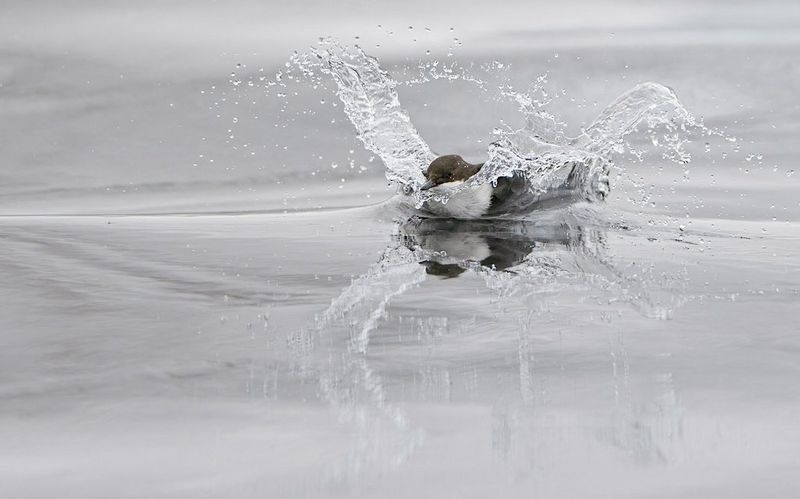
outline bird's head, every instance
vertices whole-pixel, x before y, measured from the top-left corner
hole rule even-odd
[[[478,172],[483,165],[474,165],[467,162],[459,155],[444,155],[433,160],[424,174],[427,180],[419,189],[426,190],[445,184],[454,183],[462,183]]]

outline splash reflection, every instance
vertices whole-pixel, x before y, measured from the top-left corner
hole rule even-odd
[[[405,462],[425,440],[425,434],[386,393],[399,388],[406,398],[447,403],[458,397],[459,386],[481,386],[483,373],[499,375],[481,367],[480,357],[465,361],[475,369],[454,369],[437,363],[427,356],[414,356],[395,372],[371,365],[382,355],[373,351],[372,341],[378,332],[396,328],[401,337],[411,315],[416,340],[423,344],[434,337],[443,348],[460,333],[470,334],[471,324],[451,322],[445,309],[432,313],[391,313],[392,303],[409,298],[429,280],[460,282],[469,277],[473,284],[486,286],[499,321],[515,324],[514,350],[508,352],[509,338],[486,346],[499,355],[513,358],[514,369],[501,368],[514,390],[503,389],[496,400],[490,434],[497,456],[533,467],[533,456],[543,447],[556,447],[565,432],[587,432],[586,423],[568,418],[553,419],[548,415],[546,389],[533,359],[551,308],[566,294],[590,303],[600,295],[605,305],[629,307],[645,317],[665,319],[677,302],[662,303],[649,292],[654,282],[636,268],[634,274],[616,262],[607,240],[608,228],[562,212],[556,217],[533,220],[500,220],[496,221],[410,218],[397,223],[390,242],[377,261],[347,286],[309,326],[294,333],[290,339],[299,372],[318,380],[320,397],[333,408],[341,422],[353,432],[352,448],[347,459],[332,467],[333,480],[347,482],[368,471],[385,472]],[[642,406],[636,402],[629,383],[629,365],[621,340],[612,347],[607,376],[614,385],[612,419],[587,430],[595,441],[622,450],[642,464],[670,462],[674,455],[669,443],[681,438],[681,411],[668,369],[657,375],[664,392]]]

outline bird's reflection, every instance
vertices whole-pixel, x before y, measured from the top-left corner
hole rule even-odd
[[[470,268],[477,266],[496,271],[507,271],[524,262],[527,256],[537,248],[549,245],[559,245],[568,248],[579,244],[581,229],[572,229],[568,223],[540,224],[531,221],[511,220],[463,220],[428,218],[422,219],[412,218],[399,226],[399,237],[405,246],[411,250],[419,249],[428,257],[421,262],[425,267],[427,274],[448,278],[457,277]]]

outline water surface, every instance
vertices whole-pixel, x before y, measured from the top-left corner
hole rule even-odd
[[[3,490],[9,497],[531,497],[790,497],[798,487],[800,368],[800,209],[797,180],[797,12],[791,3],[769,2],[757,14],[742,4],[724,14],[711,2],[664,11],[608,9],[593,30],[584,14],[544,29],[507,25],[431,27],[444,52],[425,55],[425,40],[405,47],[383,33],[363,41],[392,75],[403,107],[431,150],[485,161],[495,127],[522,128],[519,104],[497,91],[504,78],[519,91],[546,72],[550,111],[575,138],[618,96],[641,82],[659,82],[674,90],[684,108],[726,137],[687,134],[688,165],[664,157],[645,126],[626,139],[637,154],[616,153],[607,202],[583,203],[503,222],[419,220],[396,208],[381,159],[365,151],[335,94],[334,80],[315,89],[306,80],[294,82],[284,98],[259,86],[237,89],[230,75],[272,81],[292,49],[259,56],[184,57],[190,43],[174,45],[181,67],[151,63],[141,49],[122,58],[114,47],[132,46],[122,31],[105,48],[74,41],[68,55],[20,35],[0,57],[3,148],[0,190],[0,434]],[[418,80],[421,66],[434,58],[453,61],[489,86],[458,79]],[[424,36],[424,23],[413,23],[416,35],[399,25],[392,38]],[[241,33],[219,44],[248,48],[256,42]],[[253,6],[234,8],[219,26],[236,25],[236,13],[253,14]],[[158,33],[185,21],[164,13]],[[700,23],[694,8],[717,14]],[[218,11],[207,5],[197,11],[213,19]],[[306,48],[323,32],[313,25]],[[117,18],[120,6],[95,14]]]

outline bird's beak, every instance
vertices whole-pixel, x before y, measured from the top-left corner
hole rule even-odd
[[[435,186],[435,184],[432,180],[428,180],[420,186],[420,190],[423,191],[428,190]]]

